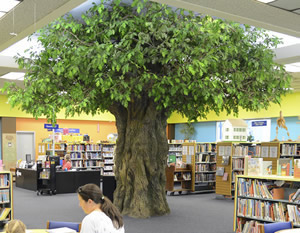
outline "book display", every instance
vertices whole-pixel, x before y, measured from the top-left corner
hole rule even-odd
[[[10,172],[2,171],[0,173],[0,225],[4,226],[7,222],[13,219],[13,211],[12,186],[12,177]]]
[[[289,221],[293,223],[294,228],[300,228],[300,205],[299,207],[300,199],[300,179],[284,176],[252,176],[238,175],[235,190],[234,226],[234,231],[238,233],[247,232],[259,232],[254,230],[262,229],[261,228],[262,223],[282,222]]]

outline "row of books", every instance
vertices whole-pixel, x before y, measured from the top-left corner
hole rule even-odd
[[[191,180],[191,173],[187,172],[189,173],[175,173],[174,176],[174,181],[189,180]]]
[[[236,233],[264,233],[264,224],[257,221],[252,220],[248,221],[242,218],[237,218],[237,228]]]
[[[201,173],[199,174],[195,174],[195,182],[200,182],[211,181],[215,181],[216,179],[216,175],[213,173]]]
[[[281,203],[283,202],[273,203],[266,201],[250,199],[244,199],[238,198],[238,207],[237,212],[238,216],[242,216],[247,217],[262,219],[269,221],[286,221],[286,206],[288,205]]]
[[[169,151],[182,151],[182,146],[180,145],[171,145],[173,144],[169,145]]]
[[[9,179],[7,174],[1,174],[0,177],[0,187],[5,187],[9,186]]]
[[[196,164],[195,166],[195,170],[196,172],[205,171],[216,171],[216,164]]]
[[[216,162],[216,155],[212,154],[196,154],[195,157],[195,162]]]
[[[216,144],[206,143],[202,144],[196,144],[196,153],[211,152],[217,151],[216,150]]]
[[[98,160],[88,160],[90,161],[85,161],[85,163],[84,163],[86,167],[103,167],[104,165],[104,163]]]
[[[85,145],[81,144],[70,144],[72,145],[68,145],[68,151],[85,151]]]
[[[300,225],[300,211],[298,205],[292,205],[280,202],[271,202],[260,200],[246,199],[238,198],[238,207],[237,212],[239,216],[249,217],[253,218],[262,219],[269,221],[274,221],[278,222],[279,221],[283,222],[286,221],[290,221],[297,225]]]
[[[101,145],[99,144],[87,144],[86,147],[86,151],[101,151]]]
[[[233,156],[241,156],[252,155],[253,157],[254,153],[253,155],[253,150],[257,149],[255,147],[257,146],[251,146],[239,145],[235,145],[233,148]]]
[[[235,169],[244,169],[244,159],[238,158],[232,158],[232,168]]]
[[[75,168],[82,168],[83,167],[83,163],[82,160],[72,160],[71,163],[72,163],[72,167]]]
[[[10,197],[9,193],[10,194],[8,189],[3,189],[5,190],[0,190],[0,202],[3,203],[9,203],[10,201]]]
[[[238,195],[241,196],[253,197],[260,198],[264,198],[273,199],[273,197],[269,190],[269,188],[274,187],[274,184],[272,183],[267,183],[253,179],[248,179],[240,178],[239,177],[237,186],[238,188]]]
[[[281,155],[291,155],[289,156],[297,155],[297,144],[283,144],[281,147]]]

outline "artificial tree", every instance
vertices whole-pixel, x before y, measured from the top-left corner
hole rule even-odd
[[[24,88],[18,88],[13,82],[5,87],[11,106],[17,106],[36,117],[44,115],[52,122],[56,122],[56,113],[63,109],[67,117],[82,113],[97,114],[107,110],[115,116],[118,135],[115,163],[115,175],[117,186],[114,196],[114,202],[120,209],[123,214],[135,217],[148,217],[156,215],[164,215],[170,212],[165,194],[165,168],[167,160],[168,148],[166,133],[167,120],[171,113],[177,111],[192,121],[205,117],[209,111],[238,114],[239,108],[255,111],[266,108],[272,103],[279,103],[282,95],[286,93],[291,79],[281,65],[275,64],[273,60],[274,54],[272,49],[279,43],[278,39],[270,37],[262,30],[248,26],[200,15],[180,9],[175,10],[165,5],[146,1],[134,0],[131,5],[115,0],[95,5],[78,20],[70,16],[59,19],[40,30],[38,39],[43,47],[42,52],[29,51],[30,57],[17,57],[18,64],[27,70],[24,81]]]

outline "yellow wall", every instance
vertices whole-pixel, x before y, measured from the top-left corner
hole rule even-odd
[[[300,116],[300,92],[295,92],[297,93],[288,94],[287,96],[283,97],[282,96],[281,106],[279,105],[271,104],[268,110],[262,110],[258,112],[252,112],[241,109],[240,110],[238,118],[241,119],[247,119],[266,118],[279,117],[279,113],[281,109],[284,117],[296,116]],[[224,112],[223,112],[218,116],[213,112],[212,112],[207,115],[207,119],[198,119],[198,121],[222,121],[228,119],[235,118],[237,118],[232,115],[228,115]],[[173,113],[168,120],[168,123],[171,124],[179,123],[183,123],[187,122],[187,118],[183,118],[180,114],[176,113]]]
[[[117,133],[117,128],[116,130],[115,122],[95,121],[75,120],[58,120],[59,128],[75,128],[80,129],[80,134],[88,134],[93,142],[97,142],[99,140],[107,140],[107,135],[111,133]],[[36,157],[38,153],[38,143],[42,142],[43,139],[48,137],[52,132],[48,131],[44,128],[44,124],[47,123],[46,119],[40,119],[36,120],[32,118],[16,118],[16,131],[35,131],[36,153]]]
[[[32,118],[32,114],[28,114],[16,108],[12,108],[8,103],[8,100],[6,95],[0,95],[0,116],[3,117],[17,117]],[[69,117],[68,119],[79,120],[89,120],[108,121],[115,121],[115,117],[110,113],[109,112],[105,112],[98,115],[93,116],[82,113],[80,116],[77,115],[73,117]],[[61,111],[61,112],[57,114],[57,119],[65,119],[64,111]],[[42,118],[46,118],[44,117],[39,117]]]

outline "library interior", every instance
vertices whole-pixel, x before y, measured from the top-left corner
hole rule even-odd
[[[29,232],[89,232],[84,221],[88,216],[80,208],[78,198],[85,184],[96,184],[107,199],[111,201],[123,217],[124,226],[107,232],[156,233],[276,233],[300,232],[300,22],[300,2],[292,0],[244,0],[212,1],[178,0],[127,1],[74,0],[5,0],[0,2],[0,121],[0,232],[7,232],[8,224],[17,219],[24,223]]]

